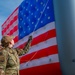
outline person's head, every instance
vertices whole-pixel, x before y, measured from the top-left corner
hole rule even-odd
[[[13,36],[6,35],[2,37],[1,42],[2,47],[10,47],[10,48],[14,46],[14,43]]]

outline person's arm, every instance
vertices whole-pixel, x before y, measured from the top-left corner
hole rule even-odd
[[[23,55],[27,53],[29,51],[32,39],[32,36],[29,36],[29,38],[26,44],[23,49],[20,49],[16,48],[16,50],[19,56]]]
[[[7,52],[4,50],[0,50],[0,75],[5,75],[5,71],[7,62]]]

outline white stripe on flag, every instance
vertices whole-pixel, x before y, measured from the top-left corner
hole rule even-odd
[[[19,35],[19,31],[18,30],[11,35],[15,37]]]
[[[56,37],[52,38],[51,38],[38,44],[31,47],[28,53],[26,54],[29,54],[33,52],[38,51],[45,48],[52,46],[57,45],[56,38]]]
[[[24,63],[20,64],[20,70],[29,68],[37,66],[39,66],[47,64],[55,63],[59,62],[58,55],[59,54],[53,54],[55,55],[50,55],[46,57],[44,57],[37,59]]]
[[[18,20],[14,21],[16,22],[12,22],[14,23],[8,28],[4,34],[4,35],[7,34],[12,30],[13,30],[13,29],[17,24],[18,26]]]
[[[3,24],[3,28],[6,28],[7,25],[11,23],[10,22],[14,19],[13,18],[18,15],[18,8],[17,10],[13,12],[13,14],[8,17],[10,19],[6,20],[7,21]]]
[[[52,22],[43,27],[39,29],[34,32],[33,37],[34,38],[50,30],[55,29],[55,22]],[[15,48],[26,42],[28,39],[29,35],[27,36],[26,36],[22,39],[20,40],[16,43],[15,44],[14,48]],[[32,33],[31,32],[31,34],[32,34]]]
[[[31,53],[42,50],[42,49],[47,48],[52,46],[57,45],[56,38],[56,37],[49,39],[36,45],[32,46],[31,47],[29,51],[29,52],[24,55],[20,56],[21,57],[22,57]]]

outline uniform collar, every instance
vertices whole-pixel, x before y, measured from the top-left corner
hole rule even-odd
[[[12,48],[6,47],[8,48],[5,48],[9,53],[14,54],[13,48]]]

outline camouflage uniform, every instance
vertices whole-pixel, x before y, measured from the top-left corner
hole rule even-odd
[[[17,57],[27,53],[29,50],[30,45],[31,41],[31,39],[29,39],[27,43],[24,48],[24,49],[13,48],[5,47],[6,48],[3,47],[0,51],[0,75],[19,75],[19,57]]]

